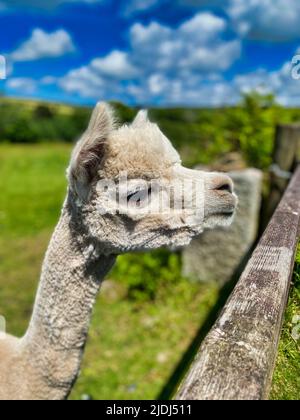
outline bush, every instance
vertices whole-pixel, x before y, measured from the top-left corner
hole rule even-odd
[[[240,107],[235,108],[228,113],[227,128],[230,132],[232,141],[237,144],[245,159],[250,166],[258,167],[264,169],[270,166],[273,148],[275,131],[275,126],[279,119],[279,107],[275,104],[273,95],[262,96],[256,93],[245,95],[243,102]]]
[[[47,141],[54,141],[73,142],[86,128],[91,112],[90,108],[78,108],[66,107],[58,105],[50,105],[21,102],[16,102],[2,99],[0,105],[1,109],[0,118],[0,141],[8,141],[12,143],[39,143]]]
[[[271,95],[261,95],[255,93],[246,94],[240,105],[232,108],[214,109],[186,109],[182,108],[170,109],[151,109],[150,117],[159,124],[164,133],[169,137],[181,154],[186,165],[191,166],[201,163],[206,164],[221,157],[227,152],[238,151],[242,153],[248,165],[264,169],[268,167],[271,161],[273,146],[275,125],[279,122],[294,122],[300,120],[300,110],[294,109],[285,109],[277,105]],[[73,142],[86,128],[91,112],[90,108],[45,104],[40,104],[2,99],[0,103],[1,108],[0,117],[0,141],[8,141],[14,143],[35,143],[45,141],[54,141]],[[113,103],[121,123],[132,121],[137,111],[118,102]]]
[[[128,298],[137,301],[144,301],[155,300],[159,289],[167,285],[178,282],[182,278],[181,273],[181,264],[179,255],[175,253],[170,253],[164,250],[160,250],[153,253],[141,254],[132,254],[119,257],[118,262],[112,275],[114,279],[124,284],[128,291]]]

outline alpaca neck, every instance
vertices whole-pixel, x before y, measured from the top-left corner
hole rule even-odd
[[[102,280],[115,263],[115,256],[103,256],[95,255],[95,248],[84,233],[80,234],[80,228],[73,223],[72,207],[67,202],[63,209],[62,216],[53,236],[47,252],[42,271],[41,280],[30,325],[21,345],[33,373],[37,379],[33,384],[32,392],[39,398],[62,399],[67,397],[77,377],[86,340],[92,311]]]

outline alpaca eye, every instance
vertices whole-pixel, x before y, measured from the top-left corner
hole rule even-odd
[[[131,202],[136,204],[139,205],[151,196],[152,190],[150,186],[148,189],[149,190],[138,190],[133,193],[130,193],[127,197],[127,201],[128,203]]]

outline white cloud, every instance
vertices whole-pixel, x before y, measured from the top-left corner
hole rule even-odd
[[[22,61],[32,61],[44,58],[52,58],[59,57],[72,52],[75,51],[75,46],[69,33],[62,29],[56,31],[51,33],[48,33],[41,29],[34,29],[29,39],[22,43],[15,51],[10,54],[10,59],[15,62]]]
[[[51,76],[44,76],[40,81],[41,84],[44,85],[52,85],[57,83],[57,77]]]
[[[206,12],[197,14],[192,18],[186,22],[181,25],[180,30],[186,36],[192,38],[197,35],[197,39],[202,42],[212,39],[214,36],[218,35],[226,30],[227,24],[225,20],[213,14],[208,12]]]
[[[231,66],[240,56],[240,44],[239,40],[224,40],[223,36],[226,32],[227,28],[227,24],[225,20],[208,12],[204,12],[196,15],[177,28],[173,29],[157,23],[152,23],[147,26],[137,23],[131,29],[131,41],[132,49],[131,58],[137,66],[146,67],[150,72],[154,72],[163,70],[171,73],[189,70],[204,73],[215,71],[225,70]]]
[[[122,51],[117,50],[110,52],[110,54],[103,58],[96,58],[91,62],[91,66],[97,73],[110,78],[114,78],[120,80],[125,79],[129,79],[134,77],[138,74],[138,70],[131,64],[127,53]]]
[[[53,84],[58,84],[68,93],[72,95],[76,94],[88,98],[107,100],[122,100],[137,104],[153,104],[169,106],[205,106],[216,107],[235,104],[241,100],[241,95],[255,90],[263,94],[270,93],[275,94],[277,101],[284,106],[300,106],[300,81],[291,78],[292,64],[288,62],[276,71],[269,72],[265,69],[260,69],[254,72],[236,75],[232,80],[225,80],[219,73],[206,75],[187,73],[175,78],[169,77],[163,73],[154,73],[146,77],[126,83],[120,82],[116,83],[115,80],[102,77],[90,66],[86,66],[71,72],[65,77],[61,79],[48,76],[36,81],[29,78],[14,78],[7,81],[6,86],[11,90],[19,94],[30,94],[36,92],[39,86]]]
[[[178,4],[180,5],[196,7],[220,5],[220,0],[120,0],[120,7],[123,17],[132,17],[133,15],[137,15],[143,12],[153,9],[154,7],[167,5],[168,7]],[[91,5],[104,3],[112,0],[50,0],[46,1],[34,0],[0,0],[0,10],[20,8],[28,8],[50,10],[65,4],[80,3],[89,4]]]
[[[100,98],[102,96],[105,88],[105,82],[103,78],[99,75],[94,72],[89,66],[85,66],[71,71],[64,77],[59,81],[59,85],[68,93],[77,93],[84,97],[95,97],[97,94]]]
[[[111,83],[107,85],[107,80],[93,73],[89,66],[66,77],[64,82],[69,84],[64,86],[65,90],[71,93],[75,92],[91,98],[100,99],[118,99],[140,104],[156,104],[170,106],[208,106],[215,107],[235,104],[241,100],[241,94],[256,90],[261,93],[273,93],[280,104],[287,106],[300,106],[300,81],[291,79],[291,64],[287,62],[280,69],[270,72],[264,69],[260,69],[254,72],[237,75],[231,80],[226,80],[219,74],[200,75],[187,72],[172,78],[161,72],[153,73],[142,79],[132,81],[125,85],[121,83]]]
[[[171,0],[131,0],[128,5],[131,14],[146,10],[165,3],[166,8],[178,5],[194,7],[199,9],[204,8],[218,8],[227,14],[233,27],[244,37],[255,40],[276,42],[287,41],[300,38],[300,0]]]
[[[28,78],[12,78],[7,83],[9,89],[22,92],[32,92],[39,86],[57,84],[67,93],[93,99],[118,99],[132,103],[168,105],[218,106],[236,103],[240,98],[242,92],[248,92],[255,89],[261,92],[274,92],[279,102],[285,105],[300,105],[300,80],[296,81],[291,78],[291,64],[286,63],[276,71],[261,69],[251,73],[237,75],[230,80],[226,80],[223,74],[239,59],[241,51],[241,39],[246,38],[267,41],[285,41],[300,37],[300,0],[226,0],[222,2],[215,0],[176,0],[176,2],[196,7],[219,6],[227,13],[227,17],[221,17],[209,12],[198,13],[175,28],[155,22],[147,24],[137,23],[132,26],[129,33],[129,45],[127,51],[114,50],[105,56],[96,57],[84,66],[70,71],[62,78],[45,77],[36,82]],[[74,50],[74,45],[69,34],[64,29],[49,34],[41,29],[36,29],[28,40],[9,56],[14,61],[25,61],[48,57],[58,57]],[[133,0],[127,3],[127,13],[132,14],[154,7],[158,0]],[[74,0],[54,0],[49,3],[66,3]],[[232,31],[233,26],[237,30],[238,36],[233,38]],[[160,0],[166,4],[170,4],[170,0]],[[22,0],[9,3],[21,4]],[[130,11],[130,5],[136,7]]]
[[[148,10],[162,2],[161,0],[128,0],[130,1],[126,1],[122,11],[124,16],[133,16],[131,15],[137,14],[146,10]]]
[[[300,38],[300,4],[299,0],[192,0],[122,0],[119,7],[125,17],[132,16],[152,9],[159,6],[164,6],[165,8],[176,7],[177,5],[193,7],[197,9],[213,9],[218,8],[227,14],[233,27],[244,37],[261,41],[273,41],[271,42],[285,41]],[[74,3],[99,4],[111,1],[112,0],[50,0],[46,1],[32,0],[0,0],[0,11],[4,9],[21,8],[19,7],[27,8],[52,9],[61,5]]]
[[[30,78],[10,78],[12,79],[8,79],[6,83],[6,87],[13,91],[16,91],[17,93],[28,94],[34,93],[36,91],[38,84],[36,81]]]
[[[273,93],[280,104],[287,106],[300,106],[300,81],[292,79],[292,66],[291,62],[285,62],[281,68],[275,71],[268,72],[267,70],[261,69],[245,75],[237,75],[234,80],[235,87],[240,91],[245,92],[256,90],[262,93]]]
[[[0,80],[6,79],[7,75],[6,66],[6,61],[5,57],[4,57],[0,55]]]
[[[284,106],[300,106],[300,81],[293,79],[291,75],[292,67],[290,62],[286,62],[278,70],[269,72],[265,69],[260,69],[254,72],[238,75],[229,81],[222,79],[213,80],[209,81],[206,77],[204,80],[198,79],[186,81],[183,78],[180,82],[180,88],[173,89],[172,83],[160,83],[164,90],[159,93],[165,98],[167,104],[175,105],[186,104],[184,105],[207,106],[218,106],[234,104],[240,101],[242,93],[248,93],[252,91],[256,91],[263,94],[271,93],[275,95],[277,102]],[[147,89],[143,90],[145,97],[147,94]],[[150,94],[152,89],[149,89]]]
[[[124,98],[126,95],[126,89],[124,83],[111,78],[102,77],[91,65],[88,65],[71,71],[65,76],[58,80],[58,85],[65,91],[70,94],[76,94],[82,97],[106,100],[110,100]]]
[[[200,8],[203,7],[214,7],[216,6],[222,8],[224,7],[224,3],[228,3],[228,0],[127,0],[123,2],[126,4],[123,8],[123,14],[128,17],[134,15],[153,9],[158,6],[163,7],[185,6]]]
[[[132,102],[137,101],[157,101],[162,96],[166,95],[166,100],[176,103],[183,95],[193,97],[196,102],[195,90],[200,80],[228,69],[240,55],[240,41],[236,39],[232,40],[224,39],[227,32],[227,24],[225,20],[210,13],[198,13],[175,29],[153,22],[148,25],[137,23],[133,25],[130,31],[130,45],[127,52],[115,50],[106,56],[95,58],[87,65],[71,71],[60,80],[60,86],[69,93],[76,93],[83,96],[95,98],[109,98],[113,95]]]
[[[271,41],[275,42],[292,40],[300,37],[300,4],[299,0],[230,0],[227,11],[233,23],[241,35],[251,39],[263,41]]]
[[[132,85],[128,87],[129,93],[134,96],[137,103],[145,104],[158,103],[159,105],[176,106],[209,106],[213,107],[236,103],[239,98],[238,92],[234,89],[232,85],[221,78],[220,80],[210,80],[196,76],[187,78],[175,79],[169,79],[160,74],[150,76],[141,86]]]

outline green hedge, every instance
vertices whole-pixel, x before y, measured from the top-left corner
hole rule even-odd
[[[255,93],[245,96],[241,104],[235,108],[212,109],[152,109],[150,113],[152,119],[158,122],[162,129],[180,151],[186,164],[191,165],[210,162],[228,152],[235,151],[240,151],[249,165],[265,169],[270,163],[274,134],[275,125],[279,122],[292,122],[300,120],[300,110],[294,109],[285,109],[276,105],[272,96],[262,96]],[[3,99],[0,102],[0,141],[6,141],[12,143],[37,143],[55,141],[72,142],[83,132],[87,125],[91,111],[91,109],[84,107],[75,107],[43,103],[26,102]],[[119,103],[114,103],[121,122],[130,122],[137,111]]]

